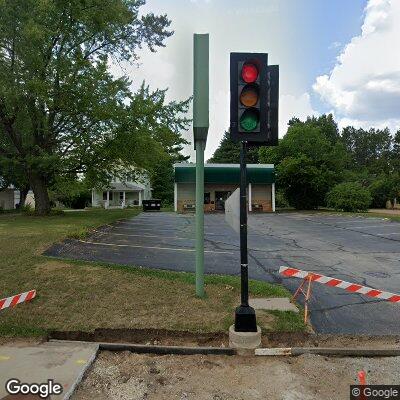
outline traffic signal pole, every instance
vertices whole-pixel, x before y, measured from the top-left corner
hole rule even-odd
[[[242,141],[240,151],[240,249],[241,271],[241,302],[240,306],[236,308],[235,315],[235,332],[257,332],[257,327],[255,310],[249,306],[248,270],[248,259],[247,236],[247,165],[246,161],[247,151],[247,142]]]
[[[247,184],[247,166],[246,162],[247,148],[247,142],[241,142],[240,157],[240,248],[241,270],[241,306],[245,307],[249,306],[248,302],[249,298],[248,281],[248,259],[247,236],[247,194],[246,190]]]
[[[241,279],[241,305],[236,308],[234,332],[257,332],[256,315],[254,309],[249,306],[247,230],[247,175],[246,154],[248,146],[273,146],[278,144],[278,108],[279,86],[279,66],[268,66],[268,53],[230,53],[230,137],[232,141],[241,145],[240,156],[240,247]]]

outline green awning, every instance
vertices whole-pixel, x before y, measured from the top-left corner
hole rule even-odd
[[[204,179],[205,183],[222,184],[240,184],[240,169],[239,165],[235,164],[230,165],[226,164],[206,164],[204,170]],[[275,182],[275,170],[273,166],[258,164],[252,164],[247,166],[247,178],[249,183],[258,184],[271,184]],[[175,182],[180,183],[195,183],[195,164],[177,164],[175,167]]]

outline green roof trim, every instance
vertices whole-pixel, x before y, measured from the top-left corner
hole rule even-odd
[[[240,166],[237,164],[205,164],[204,173],[204,179],[205,183],[222,184],[240,184]],[[275,183],[275,169],[273,165],[267,164],[249,164],[247,167],[247,178],[249,183],[256,184],[270,184]],[[195,183],[196,178],[195,169],[195,164],[175,164],[175,183]]]

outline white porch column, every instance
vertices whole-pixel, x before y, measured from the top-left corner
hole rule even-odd
[[[92,207],[95,207],[95,191],[96,190],[92,189]]]
[[[272,183],[271,189],[272,203],[272,211],[275,212],[275,183]]]
[[[106,210],[109,206],[109,190],[107,190],[107,197],[105,206]]]
[[[248,209],[251,213],[252,209],[252,186],[250,182],[249,181],[248,188]]]
[[[122,208],[125,208],[126,202],[126,193],[127,192],[123,191],[123,195]]]
[[[174,211],[177,212],[177,184],[175,181],[174,186]]]
[[[142,193],[143,192],[139,191],[139,206],[143,205],[142,204]]]

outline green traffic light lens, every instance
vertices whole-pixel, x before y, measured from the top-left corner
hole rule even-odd
[[[240,118],[240,125],[242,129],[248,132],[252,131],[252,130],[256,129],[257,126],[259,121],[259,113],[257,109],[253,108],[249,108],[244,111]]]

